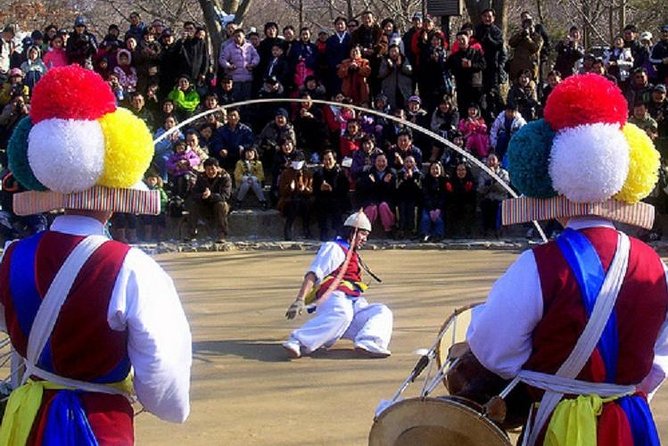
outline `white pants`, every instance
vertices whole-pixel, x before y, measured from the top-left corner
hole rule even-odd
[[[292,332],[291,338],[297,340],[305,349],[307,353],[313,352],[322,346],[330,347],[340,338],[351,339],[356,347],[360,347],[372,352],[381,353],[389,353],[388,347],[392,333],[393,317],[391,310],[385,305],[380,303],[370,304],[362,297],[350,300],[343,292],[334,291],[325,302],[318,306],[314,317],[299,328]]]

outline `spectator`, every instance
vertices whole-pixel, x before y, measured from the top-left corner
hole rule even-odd
[[[313,162],[317,160],[318,149],[323,145],[328,143],[328,138],[323,138],[323,129],[325,125],[322,111],[319,107],[315,107],[311,101],[311,97],[309,93],[303,92],[299,98],[306,101],[300,103],[294,122],[294,127],[298,146],[302,148],[307,155],[307,159]],[[311,157],[315,156],[316,160]]]
[[[329,76],[327,78],[327,91],[334,95],[341,90],[341,80],[336,73],[338,72],[339,66],[350,54],[351,44],[351,36],[347,30],[347,20],[340,16],[335,19],[334,24],[335,30],[334,34],[327,39],[326,46],[327,63]]]
[[[271,161],[271,165],[270,169],[271,175],[271,183],[270,192],[273,205],[277,203],[279,195],[279,185],[280,177],[283,171],[288,168],[293,161],[305,160],[305,156],[303,152],[295,147],[293,140],[286,138],[279,138],[277,142],[278,149]],[[265,164],[265,177],[267,170],[270,170]]]
[[[364,175],[360,176],[357,181],[355,193],[358,204],[364,208],[364,212],[367,216],[372,224],[376,219],[380,219],[386,238],[392,238],[396,220],[395,215],[396,185],[396,171],[388,166],[388,160],[385,154],[379,153],[375,158],[374,166]]]
[[[518,111],[517,103],[509,101],[506,106],[504,113],[499,115],[495,120],[492,126],[490,134],[490,147],[493,153],[499,161],[504,162],[506,151],[511,138],[520,128],[526,125],[526,121]]]
[[[420,54],[421,59],[420,64],[421,67],[418,78],[418,84],[420,93],[425,103],[425,110],[432,111],[437,107],[440,100],[444,95],[452,95],[454,92],[454,87],[450,72],[446,68],[447,55],[446,52],[446,42],[440,33],[435,33],[431,36],[429,45]]]
[[[275,52],[273,48],[277,45],[281,49],[280,54],[284,56],[284,48],[282,40],[278,36],[278,24],[274,22],[267,22],[264,26],[264,36],[257,48],[257,52],[259,57],[259,63],[254,71],[253,92],[257,92],[260,88],[264,80],[267,76],[274,75],[281,80],[285,80],[280,78],[283,73],[267,73],[269,64]],[[232,33],[221,48],[220,53],[221,55],[225,45],[229,42],[233,42]],[[286,70],[285,75],[288,75]]]
[[[119,105],[124,102],[126,98],[124,90],[120,83],[119,79],[117,74],[113,72],[110,72],[107,77],[107,81],[115,97],[116,101],[116,105]]]
[[[264,171],[262,163],[259,159],[257,151],[253,146],[243,151],[243,159],[237,161],[234,172],[234,177],[237,188],[237,193],[235,203],[235,207],[239,207],[244,200],[249,190],[252,190],[260,203],[262,210],[267,210],[268,205],[263,193]]]
[[[200,103],[200,98],[189,77],[186,74],[179,76],[177,84],[169,94],[167,98],[174,102],[175,112],[179,120],[184,120],[190,117]]]
[[[290,65],[293,76],[291,80],[290,85],[297,89],[301,88],[304,84],[307,77],[314,75],[317,67],[317,49],[315,44],[311,42],[311,30],[307,27],[300,29],[300,40],[295,42],[292,46],[290,57]]]
[[[240,112],[236,109],[229,109],[227,117],[227,122],[216,130],[212,138],[210,146],[210,155],[218,159],[220,165],[227,170],[232,170],[239,159],[242,152],[253,145],[255,140],[253,132],[249,126],[240,122]]]
[[[543,40],[540,34],[536,31],[533,20],[530,17],[522,21],[522,29],[513,35],[509,41],[509,46],[514,49],[513,56],[509,62],[509,73],[510,79],[513,83],[523,71],[528,70],[532,73],[532,78],[538,80],[540,60],[540,52],[543,44]]]
[[[174,87],[177,81],[178,77],[182,74],[179,70],[180,60],[179,48],[176,44],[175,38],[171,29],[167,28],[163,32],[160,39],[162,50],[159,66],[160,78],[160,83],[159,92],[161,92],[161,97],[165,98]]]
[[[225,46],[219,57],[219,66],[234,80],[234,95],[236,101],[242,101],[251,98],[252,88],[253,71],[260,61],[260,57],[254,47],[245,40],[245,32],[241,29],[236,29],[233,35],[233,42],[229,45]]]
[[[172,186],[172,191],[175,195],[185,199],[190,190],[197,173],[195,167],[199,165],[201,161],[197,155],[188,147],[184,141],[178,140],[173,144],[172,148],[173,152],[169,156],[166,162],[166,165],[169,177],[169,181]]]
[[[322,167],[317,170],[313,176],[313,190],[315,209],[320,234],[319,235],[321,241],[325,241],[329,240],[330,234],[329,230],[332,230],[334,235],[338,234],[341,229],[343,216],[349,209],[349,202],[348,198],[349,184],[348,178],[343,170],[337,162],[335,152],[331,150],[325,150],[322,154]]]
[[[180,130],[176,130],[163,139],[155,145],[155,151],[152,164],[157,170],[164,183],[168,180],[167,161],[171,154],[173,146],[178,142],[184,140],[184,136]],[[158,138],[176,126],[176,119],[173,115],[169,115],[164,118],[163,125],[155,132],[154,139]]]
[[[129,21],[130,25],[124,36],[124,40],[126,40],[130,37],[132,37],[138,42],[140,41],[145,30],[146,26],[141,20],[139,12],[134,11],[129,14]]]
[[[100,44],[100,48],[104,46],[115,50],[125,45],[124,44],[123,41],[119,39],[120,31],[118,25],[114,24],[110,24],[108,27],[107,33]]]
[[[422,163],[422,151],[417,147],[413,143],[412,133],[408,130],[404,130],[398,133],[396,145],[390,147],[387,153],[387,157],[390,167],[398,171],[404,166],[406,158],[410,156],[416,165],[421,167]]]
[[[527,121],[531,121],[537,118],[540,105],[538,102],[537,97],[536,85],[531,76],[533,74],[528,70],[524,70],[515,81],[508,94],[508,102],[516,105],[521,115]]]
[[[265,79],[261,89],[259,90],[257,95],[258,99],[275,99],[285,97],[285,89],[283,84],[274,76],[270,76]],[[254,127],[262,127],[269,121],[274,119],[276,112],[281,108],[279,103],[270,104],[258,104],[255,109],[254,118]]]
[[[609,74],[615,77],[616,80],[619,85],[625,84],[628,78],[633,65],[633,57],[631,53],[631,49],[624,46],[624,41],[623,36],[619,35],[614,38],[612,47],[607,50],[604,54],[604,62]]]
[[[397,143],[397,138],[400,133],[405,130],[411,131],[403,122],[406,118],[406,113],[404,109],[395,109],[393,112],[393,116],[397,118],[398,122],[394,120],[384,127],[381,139],[378,144],[381,149],[384,150]]]
[[[194,170],[198,173],[204,172],[204,167],[203,162],[209,158],[209,153],[207,148],[200,146],[199,136],[196,130],[191,128],[187,131],[185,136],[185,140],[188,150],[189,150],[196,154],[200,161],[198,165],[194,166]]]
[[[311,176],[307,170],[303,159],[291,161],[289,168],[284,169],[280,176],[279,185],[279,196],[277,208],[286,219],[284,227],[284,239],[288,241],[293,240],[293,226],[295,221],[298,216],[302,218],[303,237],[308,239],[312,237],[310,230],[310,216],[312,203],[313,189],[313,181]]]
[[[422,99],[418,95],[414,95],[408,98],[406,109],[406,120],[422,128],[428,129],[430,124],[430,117],[427,111],[422,106]],[[416,144],[422,147],[429,147],[430,139],[425,135],[418,131],[415,137]]]
[[[457,90],[457,104],[459,110],[466,110],[470,104],[480,104],[483,88],[483,78],[486,65],[487,53],[484,58],[481,52],[469,46],[469,38],[467,34],[460,31],[457,35],[457,41],[459,45],[459,50],[448,57],[446,64],[454,76]],[[485,36],[488,40],[493,41],[493,37],[496,32],[489,31]],[[488,81],[493,83],[493,79]],[[490,28],[492,31],[495,27]]]
[[[474,223],[476,204],[476,189],[475,180],[471,173],[470,169],[466,163],[461,163],[456,166],[454,175],[446,180],[445,184],[446,198],[446,207],[447,225],[448,231],[453,238],[468,237],[472,236],[472,230]]]
[[[196,31],[196,25],[192,22],[188,21],[183,24],[182,38],[177,41],[175,52],[179,54],[178,61],[179,61],[178,70],[179,74],[186,74],[194,86],[203,85],[210,65],[210,61],[206,42]]]
[[[151,26],[145,30],[143,35],[135,52],[133,60],[133,64],[137,70],[138,80],[137,85],[137,89],[142,92],[146,91],[148,85],[151,80],[158,81],[158,78],[151,79],[152,76],[156,76],[162,50],[160,43],[158,42]],[[155,72],[151,73],[151,67],[155,67]]]
[[[421,203],[419,201],[422,196],[422,185],[423,175],[413,156],[409,155],[404,158],[402,167],[397,172],[397,186],[396,199],[399,217],[398,231],[397,238],[403,238],[414,235],[413,233],[415,226],[416,210]]]
[[[458,126],[458,130],[462,133],[465,143],[466,150],[474,154],[477,158],[481,159],[487,156],[489,152],[489,138],[487,132],[487,126],[480,114],[480,109],[476,104],[471,104],[467,109],[467,117],[461,119]]]
[[[432,241],[439,241],[445,234],[444,212],[443,211],[445,200],[445,182],[444,169],[440,162],[432,162],[429,167],[429,170],[423,182],[422,194],[422,206],[420,220],[420,234],[423,238],[423,242]]]
[[[508,197],[508,193],[502,185],[483,169],[479,175],[477,192],[480,200],[480,206],[482,217],[482,229],[484,237],[493,236],[499,239],[500,233],[500,206],[502,201]],[[500,159],[494,154],[490,154],[486,161],[487,167],[499,177],[504,183],[509,184],[510,180],[508,172],[500,166]]]
[[[561,73],[555,70],[553,70],[548,73],[547,78],[547,83],[543,87],[541,91],[541,103],[545,104],[549,96],[552,91],[558,84],[562,82],[562,78]]]
[[[217,86],[218,87],[216,92],[219,100],[220,105],[227,105],[235,102],[234,95],[234,82],[232,78],[228,76],[223,76]]]
[[[264,67],[265,79],[274,77],[273,78],[277,79],[280,84],[285,85],[290,71],[288,63],[283,54],[283,45],[277,40],[272,47],[268,64]]]
[[[383,154],[382,150],[375,146],[375,141],[373,136],[367,134],[362,137],[360,150],[353,153],[352,162],[350,170],[350,174],[353,184],[357,181],[360,176],[366,174],[375,164],[375,157],[379,154]]]
[[[116,54],[117,64],[113,71],[118,78],[120,86],[123,88],[124,97],[129,97],[129,94],[135,92],[138,79],[136,69],[131,65],[132,61],[131,51],[125,49],[121,49]]]
[[[389,46],[387,56],[383,57],[381,61],[378,76],[381,81],[381,92],[385,96],[391,109],[398,108],[402,108],[406,105],[408,98],[413,94],[412,68],[405,56],[401,54],[399,46],[396,43]]]
[[[554,69],[562,74],[563,78],[567,78],[576,72],[576,65],[578,61],[584,57],[584,51],[581,41],[581,32],[577,26],[572,26],[569,31],[567,38],[557,43],[555,47],[556,59]]]
[[[417,62],[417,56],[413,51],[412,43],[414,36],[420,33],[422,29],[422,21],[423,17],[421,12],[416,12],[412,17],[411,22],[411,26],[404,34],[402,38],[403,45],[406,56],[411,65],[415,65]]]
[[[288,25],[284,27],[282,32],[283,36],[282,43],[283,41],[284,51],[287,58],[290,59],[292,46],[294,44],[296,35],[295,29],[292,25]]]
[[[342,81],[342,93],[346,96],[352,99],[354,104],[363,105],[369,103],[369,86],[366,79],[371,75],[371,67],[368,60],[362,57],[362,49],[358,46],[354,46],[350,51],[350,58],[345,60],[340,64],[337,72]]]
[[[652,118],[648,112],[647,104],[643,102],[637,102],[633,107],[632,116],[628,118],[628,122],[634,124],[647,133],[647,134],[653,142],[658,136],[658,122]]]
[[[35,45],[32,46],[27,49],[27,60],[21,64],[21,71],[25,74],[24,83],[31,91],[44,74],[46,73],[47,69],[41,58],[41,51],[39,47]]]
[[[488,94],[494,90],[498,92],[500,84],[505,81],[505,77],[504,66],[507,58],[504,47],[504,39],[503,34],[500,28],[494,24],[495,17],[495,13],[493,9],[486,9],[480,14],[481,22],[475,27],[474,34],[476,41],[480,43],[484,57],[484,63],[479,67],[482,71],[482,89],[485,94]],[[467,34],[467,40],[466,44],[462,46],[462,41],[458,38],[461,49],[465,50],[470,47]],[[458,92],[467,87],[457,82]],[[469,61],[474,61],[469,56]],[[465,109],[460,106],[460,110]]]
[[[0,116],[0,147],[7,147],[8,142],[18,122],[29,114],[29,106],[27,103],[27,96],[23,95],[20,91],[16,91],[12,96],[9,102],[4,107]],[[5,160],[1,163],[5,165],[7,164]],[[6,152],[1,155],[6,157]]]
[[[661,37],[660,41],[656,43],[652,50],[650,61],[655,67],[657,74],[656,76],[658,83],[668,84],[668,24],[664,24],[661,29]]]
[[[633,68],[635,69],[641,67],[644,60],[643,48],[638,40],[638,32],[637,27],[633,24],[628,24],[624,27],[623,32],[624,46],[630,49],[631,51],[634,62]]]
[[[544,71],[550,57],[551,51],[551,45],[549,36],[543,24],[534,22],[535,31],[541,36],[543,42],[540,53],[540,58],[539,60],[540,64],[539,75],[536,79],[544,79],[545,71]],[[520,14],[520,18],[522,22],[527,19],[532,19],[532,17],[528,11],[524,11]]]
[[[232,182],[229,174],[219,166],[218,159],[210,158],[204,162],[204,172],[198,175],[189,200],[189,206],[191,214],[188,219],[190,227],[190,239],[194,239],[197,234],[197,224],[200,219],[211,222],[217,233],[216,241],[220,242],[224,241],[228,234],[228,223],[229,205],[232,189]]]
[[[630,112],[635,104],[641,102],[647,104],[650,102],[651,93],[654,87],[649,83],[647,73],[644,68],[636,68],[633,72],[628,86],[625,93],[625,96],[629,105]]]
[[[15,49],[14,39],[15,35],[15,28],[11,25],[6,25],[3,30],[0,40],[0,75],[3,81],[6,78],[10,69],[10,59]]]
[[[361,125],[358,119],[351,119],[347,121],[346,129],[340,138],[339,151],[341,156],[345,161],[348,157],[351,159],[355,152],[359,150],[361,145],[361,140],[364,135],[361,128]]]
[[[0,91],[0,106],[5,106],[11,101],[19,96],[23,98],[25,102],[28,102],[30,91],[27,85],[24,84],[24,73],[18,68],[12,68],[8,73],[8,80],[2,85],[2,89]]]
[[[144,178],[144,182],[149,190],[157,190],[160,195],[160,214],[156,215],[142,215],[140,216],[143,226],[143,240],[147,242],[156,241],[160,241],[165,227],[165,212],[167,208],[168,198],[164,188],[164,184],[159,174],[155,171],[149,169]]]
[[[258,136],[256,145],[265,169],[272,170],[273,162],[280,148],[279,140],[289,140],[294,146],[296,143],[296,135],[294,127],[288,120],[288,111],[284,108],[279,108],[276,111],[272,120],[266,124]]]
[[[77,64],[85,68],[92,69],[93,65],[92,58],[97,52],[97,43],[94,35],[87,31],[86,22],[84,16],[77,16],[74,23],[74,30],[69,36],[66,47],[66,51],[68,58],[69,64]]]
[[[652,99],[649,105],[649,112],[651,117],[657,121],[658,129],[658,137],[655,141],[655,144],[664,159],[668,159],[668,102],[666,92],[666,86],[662,84],[659,84],[654,87],[652,94]]]
[[[361,24],[356,30],[352,32],[352,39],[351,43],[353,47],[359,46],[361,53],[361,57],[370,60],[374,59],[377,56],[379,49],[377,45],[382,34],[382,30],[371,11],[366,10],[361,13]]]
[[[439,104],[432,114],[430,124],[430,130],[448,140],[452,132],[456,131],[459,123],[459,113],[452,98],[448,96],[443,96]],[[444,146],[433,140],[431,154],[429,158],[430,163],[440,160],[443,154]]]
[[[47,68],[48,69],[64,66],[68,64],[68,60],[67,55],[63,46],[63,39],[62,35],[56,35],[51,40],[49,44],[49,48],[43,58],[43,61]]]
[[[154,121],[154,117],[150,110],[145,106],[145,100],[143,95],[139,92],[135,92],[130,95],[129,110],[136,116],[144,122],[151,131],[153,131]]]

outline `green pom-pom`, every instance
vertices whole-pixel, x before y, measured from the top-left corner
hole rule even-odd
[[[26,116],[20,120],[15,128],[9,141],[7,150],[8,158],[8,166],[17,181],[25,188],[29,190],[43,191],[48,189],[37,180],[30,166],[28,159],[28,137],[32,128],[32,124],[30,117]]]
[[[529,123],[515,133],[508,146],[508,168],[512,184],[525,196],[536,198],[549,198],[558,195],[552,185],[552,181],[548,172],[550,155],[553,140],[555,133],[544,120],[540,119]]]

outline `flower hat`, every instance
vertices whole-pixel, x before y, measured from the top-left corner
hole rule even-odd
[[[628,105],[619,88],[600,74],[573,75],[557,86],[550,95],[545,106],[544,118],[525,125],[511,139],[508,150],[509,171],[512,182],[522,195],[518,198],[505,200],[502,205],[502,220],[505,225],[532,221],[593,215],[649,229],[654,221],[654,207],[640,201],[650,194],[658,180],[661,157],[646,133],[633,124],[627,122]]]
[[[114,96],[109,86],[98,74],[75,65],[50,69],[35,87],[31,103],[30,115],[20,121],[14,131],[8,145],[9,168],[22,186],[29,191],[14,194],[14,211],[19,215],[28,215],[62,208],[96,210],[148,214],[159,214],[159,193],[141,188],[141,180],[151,161],[154,152],[151,134],[143,121],[136,117],[127,109],[116,107]]]

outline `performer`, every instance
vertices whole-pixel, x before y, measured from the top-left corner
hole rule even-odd
[[[303,312],[305,306],[313,303],[317,304],[316,316],[294,331],[283,345],[291,358],[295,359],[304,354],[309,354],[323,346],[329,349],[339,338],[352,339],[357,353],[374,358],[388,357],[391,353],[388,348],[392,332],[393,316],[388,307],[381,303],[369,304],[362,295],[368,286],[362,280],[362,263],[356,251],[364,245],[371,230],[371,225],[364,212],[360,211],[349,216],[344,223],[347,234],[346,238],[338,237],[333,241],[324,243],[311,264],[295,300],[287,310],[286,317],[291,320]]]
[[[504,224],[556,218],[566,225],[561,237],[523,253],[494,285],[482,310],[474,315],[467,337],[471,352],[485,368],[504,378],[527,384],[533,403],[531,426],[523,432],[525,444],[574,445],[659,445],[658,434],[647,403],[668,372],[668,291],[665,266],[654,249],[614,228],[613,221],[651,229],[654,213],[653,207],[639,201],[652,191],[658,178],[659,156],[648,137],[637,127],[627,122],[626,103],[618,87],[599,75],[572,76],[554,89],[545,107],[545,119],[529,123],[513,137],[508,151],[510,176],[523,197],[504,201],[502,210]]]
[[[136,397],[146,410],[167,421],[184,422],[189,413],[189,387],[191,360],[191,333],[172,280],[155,261],[141,251],[107,238],[105,226],[113,212],[157,214],[160,208],[157,192],[137,189],[154,153],[151,136],[145,124],[125,109],[116,108],[113,93],[100,76],[77,65],[51,69],[35,88],[30,116],[21,120],[8,146],[9,168],[28,191],[14,196],[14,211],[21,216],[65,208],[65,214],[56,218],[50,229],[7,246],[0,267],[0,327],[10,335],[13,348],[22,359],[24,371],[13,376],[21,385],[10,396],[0,431],[0,445],[74,444],[79,445],[134,445],[132,398]]]

